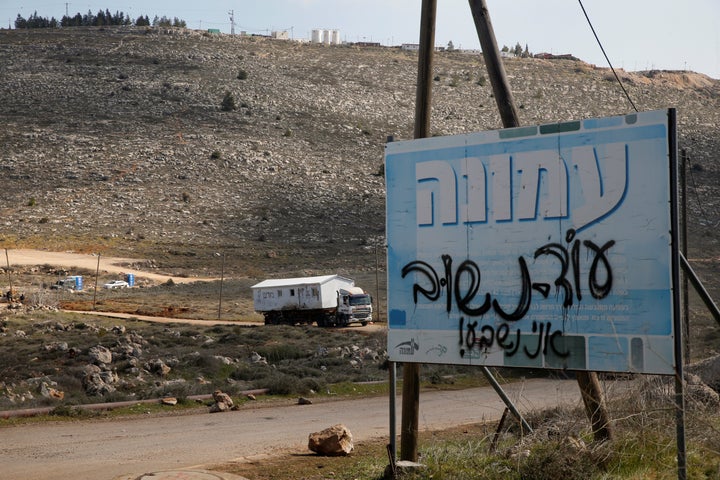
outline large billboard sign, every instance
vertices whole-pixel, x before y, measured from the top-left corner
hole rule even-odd
[[[675,196],[674,183],[675,148],[674,111],[663,110],[581,121],[388,143],[386,149],[388,268],[388,351],[392,361],[666,374],[675,373],[674,278],[673,244]]]

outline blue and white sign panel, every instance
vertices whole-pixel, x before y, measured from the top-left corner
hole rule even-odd
[[[385,167],[387,194],[389,354],[392,361],[665,374],[674,374],[674,338],[672,237],[675,199],[671,185],[675,133],[670,111],[654,111],[623,116],[390,143],[386,147]]]

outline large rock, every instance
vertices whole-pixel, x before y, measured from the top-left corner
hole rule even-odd
[[[351,432],[344,424],[338,424],[318,432],[309,434],[308,448],[312,451],[320,455],[331,456],[342,456],[347,455],[353,451],[354,447]]]
[[[116,391],[116,387],[112,383],[117,383],[118,377],[114,372],[104,371],[96,372],[88,373],[82,380],[83,386],[87,395],[92,396],[103,396],[109,393]]]
[[[101,345],[99,345],[90,348],[88,353],[94,363],[104,365],[108,365],[112,363],[112,352],[107,348]]]
[[[697,375],[702,381],[704,383],[717,392],[720,393],[720,355],[716,355],[699,362],[690,365],[686,367],[686,372]]]
[[[233,401],[229,395],[219,390],[215,390],[213,393],[213,397],[214,403],[210,408],[210,413],[224,412],[233,409],[234,405]]]

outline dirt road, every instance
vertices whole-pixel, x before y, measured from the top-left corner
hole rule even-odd
[[[71,268],[81,268],[94,271],[98,268],[98,256],[71,252],[55,252],[33,249],[8,249],[8,260],[11,265],[50,265]],[[188,283],[198,281],[210,281],[215,279],[195,277],[177,277],[138,270],[128,266],[142,261],[138,259],[99,256],[99,271],[114,273],[133,273],[137,277],[145,278],[162,283],[172,278],[175,283]]]
[[[266,407],[246,406],[239,411],[213,414],[203,413],[188,415],[132,418],[113,420],[46,423],[0,428],[0,461],[3,479],[45,479],[70,478],[77,480],[111,479],[160,470],[176,469],[285,452],[308,453],[307,442],[309,434],[338,423],[347,424],[356,442],[373,438],[387,437],[389,429],[389,402],[387,397],[316,403],[310,405],[297,405],[289,401],[287,406]],[[505,406],[490,387],[456,391],[422,392],[420,399],[420,429],[427,430],[499,419]],[[581,399],[576,381],[532,380],[505,385],[506,392],[522,412],[562,404],[578,404]],[[401,398],[396,401],[399,424]]]

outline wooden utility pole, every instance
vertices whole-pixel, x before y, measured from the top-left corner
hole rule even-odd
[[[437,0],[422,0],[418,71],[416,93],[416,103],[414,133],[414,138],[425,138],[430,136],[430,120],[431,114],[432,80],[434,41],[437,5]],[[418,458],[417,444],[418,444],[420,372],[420,365],[416,363],[405,363],[403,367],[403,387],[401,425],[401,459],[415,462]]]
[[[99,253],[98,252],[97,264],[96,269],[94,290],[93,299],[93,310],[97,309],[96,308],[96,302],[97,292],[98,282],[99,270],[101,254]]]
[[[5,252],[7,268],[7,273],[9,286],[9,290],[11,293],[13,288],[12,284],[12,280],[10,266],[9,259],[8,250],[9,249],[5,248]]]
[[[469,0],[471,10],[481,46],[482,52],[495,97],[504,128],[520,127],[519,117],[500,55],[485,0]]]
[[[484,58],[499,111],[505,128],[519,127],[520,123],[517,111],[497,45],[488,10],[485,0],[469,0],[469,2]],[[588,417],[592,425],[593,434],[596,441],[602,441],[611,439],[611,433],[609,417],[604,403],[596,372],[578,371],[576,375]]]

